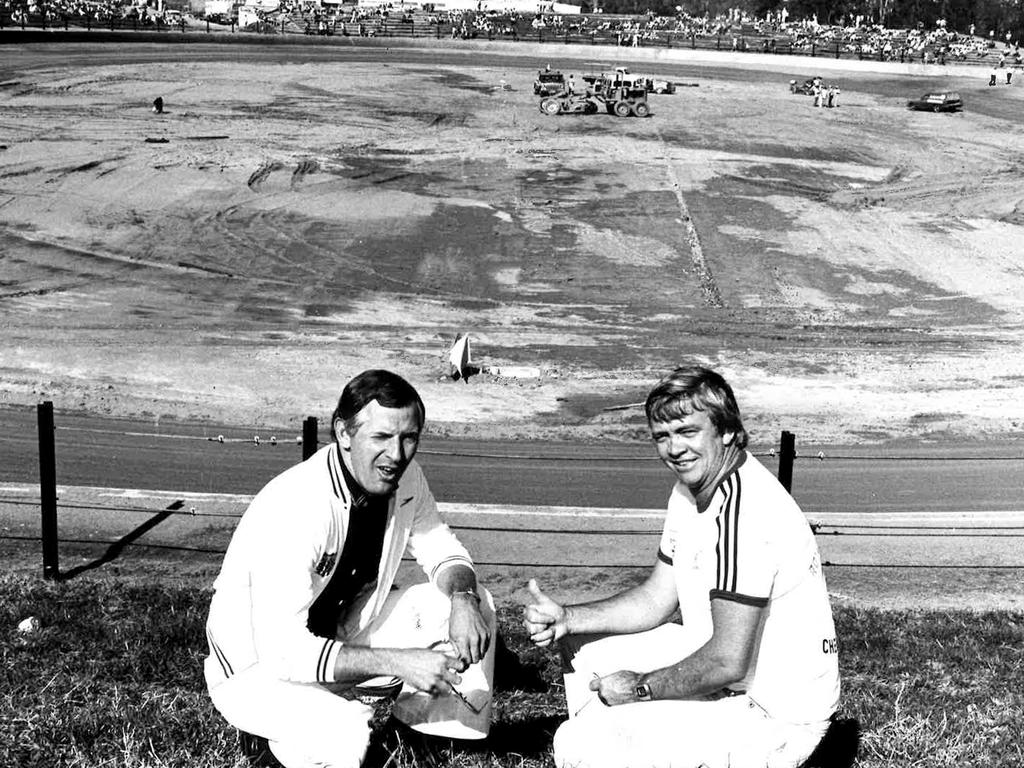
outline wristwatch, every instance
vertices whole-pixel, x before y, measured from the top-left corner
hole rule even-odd
[[[645,683],[641,683],[636,686],[634,691],[637,701],[651,701],[653,697],[649,684]]]

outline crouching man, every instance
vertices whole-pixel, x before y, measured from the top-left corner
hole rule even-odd
[[[242,733],[243,744],[262,741],[285,768],[327,767],[358,768],[367,752],[373,710],[358,699],[365,690],[401,686],[391,714],[419,733],[477,740],[487,735],[490,723],[495,621],[492,597],[478,585],[470,555],[442,521],[422,470],[414,460],[425,418],[424,403],[410,383],[388,371],[370,369],[346,384],[332,419],[333,443],[271,481],[253,500],[236,529],[216,581],[207,626],[209,650],[204,672],[214,707]],[[425,571],[429,583],[391,589],[406,550]]]
[[[654,386],[644,406],[657,453],[676,478],[653,571],[641,585],[600,601],[564,606],[544,594],[533,579],[524,615],[526,627],[536,645],[559,644],[567,670],[565,687],[569,718],[554,735],[554,755],[557,768],[792,768],[804,762],[822,738],[838,702],[839,682],[835,631],[819,555],[811,529],[797,505],[772,474],[746,449],[747,437],[732,390],[718,373],[696,366],[677,369]],[[683,623],[670,622],[678,608]]]

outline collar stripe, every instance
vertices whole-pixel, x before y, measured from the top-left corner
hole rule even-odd
[[[738,585],[738,536],[741,489],[739,474],[733,473],[721,484],[724,496],[716,521],[718,532],[718,539],[715,550],[717,563],[716,584],[717,589],[726,592],[736,592]]]
[[[336,498],[344,498],[343,485],[338,464],[339,460],[337,444],[335,443],[328,452],[327,457],[328,470],[333,488],[334,494]]]

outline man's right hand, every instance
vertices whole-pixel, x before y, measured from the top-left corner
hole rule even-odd
[[[404,649],[398,652],[398,668],[395,673],[410,685],[435,697],[450,693],[453,687],[461,682],[462,678],[458,673],[465,670],[467,665],[457,656],[451,655],[439,650]]]
[[[557,640],[567,634],[566,611],[564,607],[555,602],[541,591],[535,579],[529,579],[528,588],[531,595],[531,602],[524,605],[524,625],[532,641],[539,647],[544,647]]]

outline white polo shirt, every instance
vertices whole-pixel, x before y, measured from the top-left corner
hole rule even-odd
[[[722,480],[705,510],[699,510],[685,485],[677,483],[671,495],[658,556],[674,568],[684,628],[697,634],[697,648],[712,636],[711,599],[731,600],[763,608],[763,619],[748,675],[732,688],[744,691],[773,717],[793,723],[816,723],[827,719],[836,709],[839,695],[838,648],[829,600],[816,543],[804,514],[774,476],[748,452],[740,466]]]

